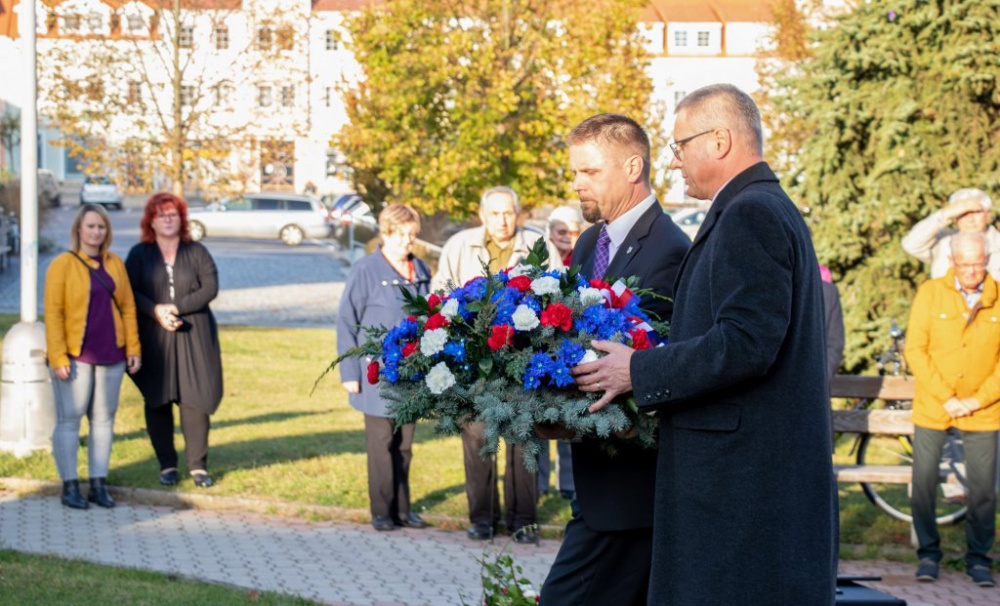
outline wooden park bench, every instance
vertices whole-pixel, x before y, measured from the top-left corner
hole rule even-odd
[[[871,408],[867,409],[832,410],[833,431],[841,433],[905,436],[912,436],[914,432],[911,409],[900,409]],[[830,385],[831,397],[890,401],[913,400],[915,381],[912,376],[870,376],[836,375]],[[911,480],[911,466],[907,464],[889,465],[838,465],[834,467],[837,480],[841,482],[861,483],[909,484]],[[958,482],[958,478],[942,466],[941,482]]]

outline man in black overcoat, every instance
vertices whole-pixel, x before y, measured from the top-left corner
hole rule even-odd
[[[656,459],[656,451],[621,442],[612,458],[595,439],[581,439],[571,444],[576,498],[560,551],[542,588],[541,605],[637,605],[646,604],[651,556]],[[572,265],[581,265],[583,274],[593,279],[638,276],[640,287],[651,289],[664,296],[670,296],[680,263],[691,241],[663,212],[649,185],[650,145],[646,132],[633,120],[622,115],[602,114],[587,119],[568,134],[570,165],[575,174],[573,187],[580,197],[584,218],[596,224],[581,235],[572,253]],[[661,320],[670,320],[671,302],[664,299],[644,300],[643,307]]]
[[[581,388],[605,393],[592,411],[622,392],[633,391],[641,411],[657,411],[660,420],[650,605],[820,606],[834,604],[837,555],[837,494],[832,470],[829,401],[825,366],[823,305],[818,265],[804,220],[763,160],[759,111],[750,97],[732,85],[712,85],[687,95],[676,108],[672,167],[681,171],[689,196],[714,202],[681,267],[676,284],[670,343],[664,347],[636,352],[615,343],[594,344],[608,356],[575,369]]]

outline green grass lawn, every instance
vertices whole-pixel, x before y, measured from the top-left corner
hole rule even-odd
[[[224,369],[225,397],[219,410],[212,418],[208,467],[218,484],[204,493],[348,508],[348,518],[368,521],[368,501],[363,416],[351,408],[335,374],[327,375],[310,396],[313,384],[335,355],[335,334],[332,330],[243,327],[223,327],[220,332]],[[460,437],[436,435],[430,423],[417,427],[411,471],[412,504],[416,512],[452,518],[460,524],[467,516]],[[131,381],[125,378],[116,423],[116,434],[109,480],[111,485],[186,491],[197,490],[187,477],[176,487],[161,487],[158,482],[158,465],[145,431],[141,397]],[[0,476],[59,480],[51,454],[39,452],[23,460],[0,453]],[[557,496],[547,496],[540,502],[539,522],[561,527],[569,520],[569,504]],[[0,329],[4,334],[18,318],[0,315]],[[80,478],[86,478],[86,448],[79,451]],[[178,427],[176,440],[179,448],[184,444]]]
[[[220,332],[225,373],[225,398],[217,415],[213,415],[209,467],[218,484],[203,494],[239,496],[276,502],[342,507],[348,511],[337,515],[361,522],[368,521],[363,415],[351,409],[335,375],[328,375],[310,396],[314,382],[335,354],[335,335],[332,330],[241,327],[223,327]],[[467,514],[460,438],[436,436],[430,423],[417,428],[411,474],[413,508],[445,526],[463,525]],[[912,560],[908,525],[890,518],[869,503],[856,485],[840,485],[842,556],[854,558],[886,557]],[[125,379],[116,425],[116,436],[109,482],[116,485],[164,490],[196,491],[187,477],[175,489],[158,485],[158,466],[145,432],[141,398],[129,379]],[[0,476],[52,480],[58,479],[51,455],[41,451],[23,460],[0,453]],[[553,494],[540,501],[539,523],[563,527],[570,516],[568,503]],[[960,555],[965,546],[962,526],[943,528],[943,544],[951,557]],[[0,330],[4,334],[17,317],[0,315]],[[86,450],[80,449],[80,475],[86,477]],[[850,462],[847,451],[835,455],[836,463]],[[177,441],[179,448],[183,441],[178,430]]]
[[[155,605],[159,606],[205,604],[222,606],[247,604],[301,606],[316,604],[309,600],[276,594],[239,589],[181,579],[172,575],[110,567],[78,561],[0,550],[0,602],[7,604],[58,604],[63,606],[103,604]]]

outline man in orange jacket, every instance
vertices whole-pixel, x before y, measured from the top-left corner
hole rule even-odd
[[[951,243],[951,268],[943,277],[930,280],[921,286],[914,301],[909,322],[905,355],[917,382],[912,414],[914,423],[912,497],[913,524],[919,541],[917,579],[923,581],[936,581],[942,555],[935,517],[935,504],[941,454],[950,427],[961,431],[964,446],[968,489],[966,572],[977,585],[991,588],[995,583],[990,573],[991,561],[989,554],[995,539],[997,456],[997,432],[1000,427],[1000,314],[997,283],[986,272],[989,259],[986,240],[982,233],[962,233],[954,236]]]

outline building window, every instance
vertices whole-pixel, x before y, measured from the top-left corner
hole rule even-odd
[[[272,96],[272,88],[269,86],[258,86],[258,105],[261,107],[267,107],[271,106],[273,101]]]
[[[281,105],[284,107],[294,107],[294,86],[283,86],[281,90]]]
[[[214,86],[214,97],[215,95],[214,103],[216,107],[230,107],[231,105],[234,89],[232,85],[228,83],[222,83]]]
[[[88,26],[91,31],[94,32],[101,30],[103,23],[102,17],[99,13],[93,12],[88,17]]]
[[[142,31],[144,28],[144,22],[141,16],[136,14],[132,14],[127,16],[127,23],[128,31],[133,33]]]
[[[192,26],[182,26],[179,31],[178,46],[183,49],[190,49],[193,47],[194,29]]]
[[[278,29],[276,33],[276,42],[279,49],[288,51],[293,50],[294,46],[295,34],[294,28],[288,24]]]
[[[674,40],[675,46],[687,46],[687,31],[676,31],[674,34]]]
[[[706,31],[699,31],[697,37],[697,45],[700,47],[705,47],[709,46],[710,40],[710,32]]]
[[[189,106],[193,105],[195,95],[195,91],[194,86],[186,85],[182,85],[180,89],[180,104],[183,106]]]
[[[213,33],[214,43],[216,50],[225,50],[229,48],[229,32],[227,27],[224,26],[214,27]]]
[[[334,87],[325,87],[325,97],[324,102],[325,106],[329,108],[333,106],[333,102],[335,98],[336,92]]]
[[[674,103],[675,107],[679,104],[682,99],[687,95],[686,91],[675,91],[674,94]]]
[[[266,27],[258,28],[257,37],[257,46],[259,50],[270,50],[272,39],[272,33],[270,28]]]
[[[127,103],[130,105],[142,105],[142,85],[140,81],[133,80],[128,83]]]
[[[336,30],[326,30],[326,51],[334,51],[339,50],[339,37],[337,34]]]
[[[67,33],[80,31],[81,26],[81,16],[78,14],[68,14],[63,16],[63,28]]]

